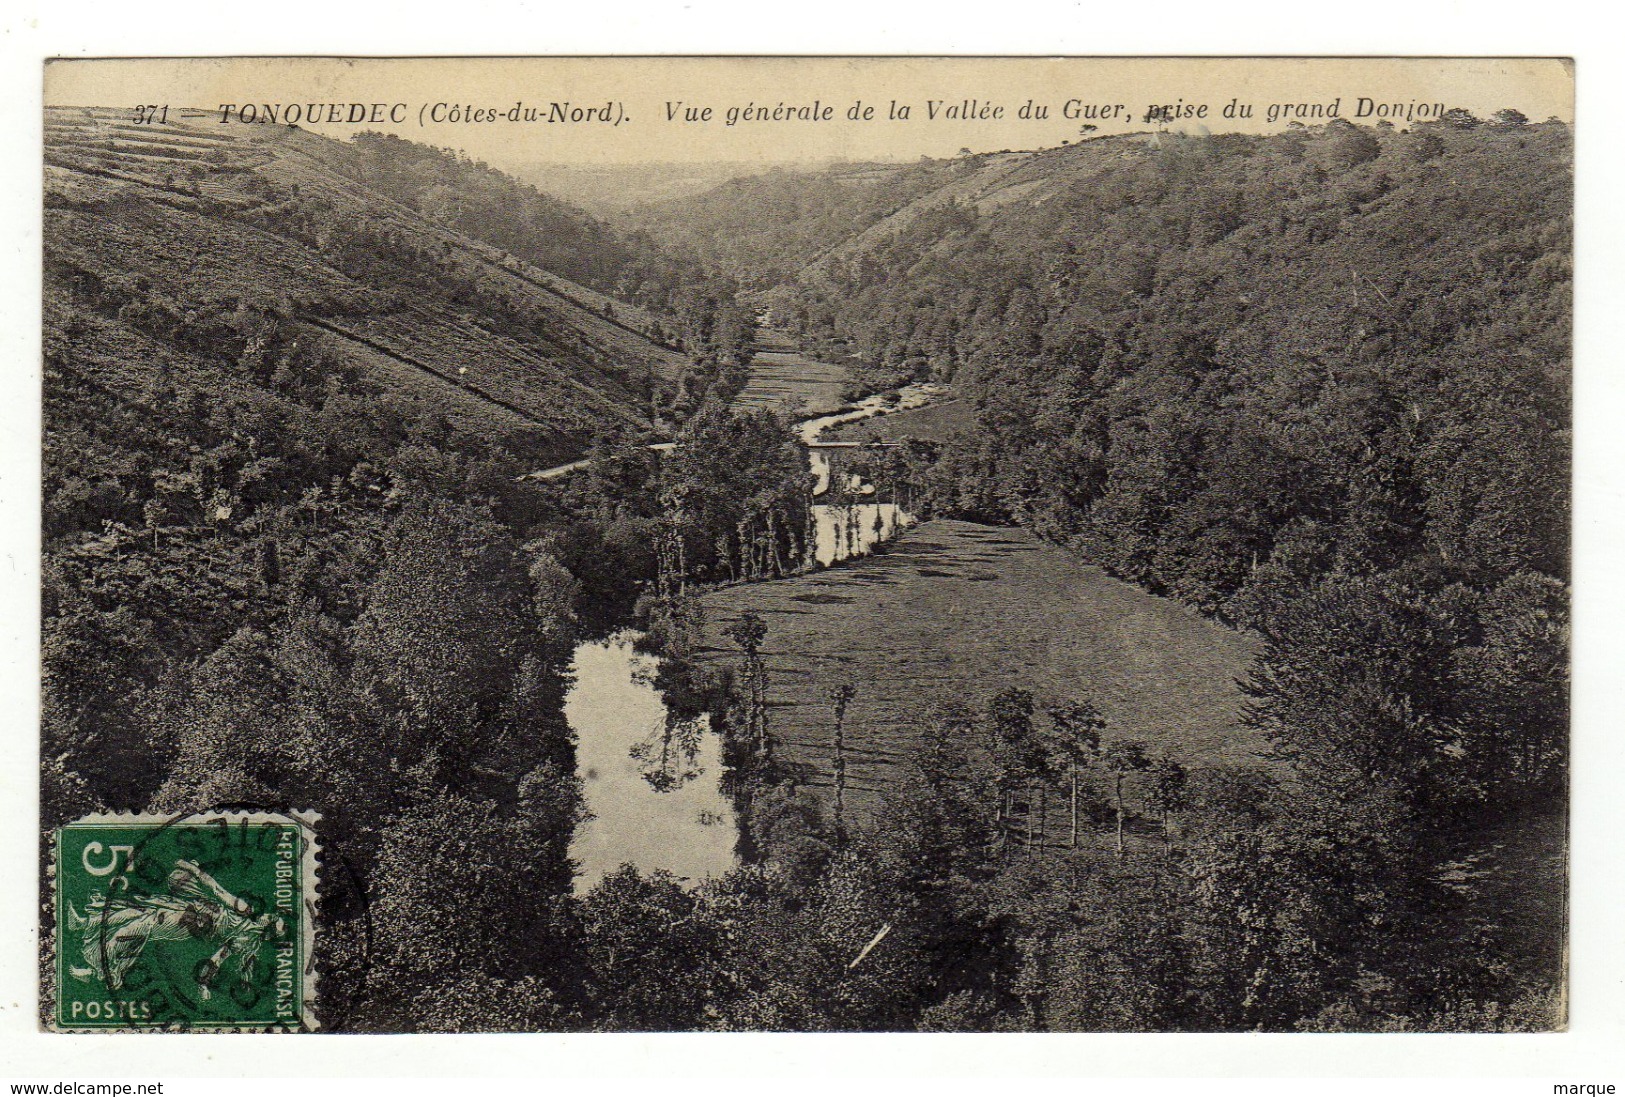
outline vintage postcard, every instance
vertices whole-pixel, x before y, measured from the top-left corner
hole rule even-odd
[[[353,1032],[1547,1032],[1567,1026],[1573,71],[1564,59],[602,57],[437,59],[261,58],[55,60],[45,66],[40,1024],[61,1030]]]

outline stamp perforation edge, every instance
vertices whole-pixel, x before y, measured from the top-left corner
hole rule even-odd
[[[52,928],[42,960],[49,968],[50,998],[41,1004],[45,1030],[65,1034],[98,1034],[204,1032],[212,1034],[313,1032],[321,1029],[317,1013],[319,975],[315,955],[315,923],[320,901],[320,836],[315,826],[323,816],[312,809],[272,809],[264,807],[204,809],[181,813],[118,811],[95,811],[76,818],[50,831],[50,852],[44,869],[50,881],[49,912]],[[169,828],[178,825],[210,825],[220,819],[230,825],[297,824],[301,838],[297,856],[300,908],[296,932],[300,988],[296,1028],[274,1023],[193,1023],[74,1025],[62,1023],[59,1013],[62,996],[63,923],[61,908],[59,863],[64,832],[100,826]]]

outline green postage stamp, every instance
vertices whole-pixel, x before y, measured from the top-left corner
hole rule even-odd
[[[315,813],[218,810],[175,816],[124,813],[88,815],[57,830],[54,855],[55,979],[54,1027],[68,1031],[151,1029],[170,1030],[306,1031],[316,1028],[313,950],[318,877]]]

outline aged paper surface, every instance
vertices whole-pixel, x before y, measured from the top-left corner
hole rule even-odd
[[[229,58],[57,61],[45,69],[42,843],[91,812],[319,811],[324,887],[313,919],[321,1026],[338,1031],[1508,1032],[1566,1025],[1572,68],[1553,59]],[[42,1016],[109,966],[43,965]],[[227,971],[247,1018],[276,986],[265,956]],[[164,970],[165,934],[151,931],[129,970]],[[41,940],[63,930],[46,882]]]

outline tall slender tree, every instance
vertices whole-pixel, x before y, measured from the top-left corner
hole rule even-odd
[[[747,611],[724,631],[745,653],[745,675],[747,690],[747,726],[746,737],[759,761],[765,761],[769,753],[766,712],[766,670],[761,655],[761,646],[767,635],[767,624],[760,615]]]
[[[834,707],[833,751],[832,765],[834,776],[835,805],[834,810],[834,834],[837,846],[845,846],[847,838],[845,815],[846,766],[844,731],[844,723],[848,705],[856,695],[856,687],[851,681],[841,681],[829,691]]]
[[[1125,826],[1127,811],[1124,793],[1125,782],[1130,774],[1145,771],[1150,764],[1145,745],[1142,741],[1128,739],[1118,739],[1107,742],[1101,753],[1101,765],[1113,775],[1116,812],[1116,851],[1121,858],[1125,852]]]
[[[1061,702],[1050,706],[1047,712],[1050,722],[1046,745],[1051,757],[1066,769],[1069,787],[1069,848],[1077,849],[1079,834],[1079,795],[1080,771],[1093,765],[1099,758],[1102,732],[1106,729],[1106,720],[1091,703],[1086,700]]]

